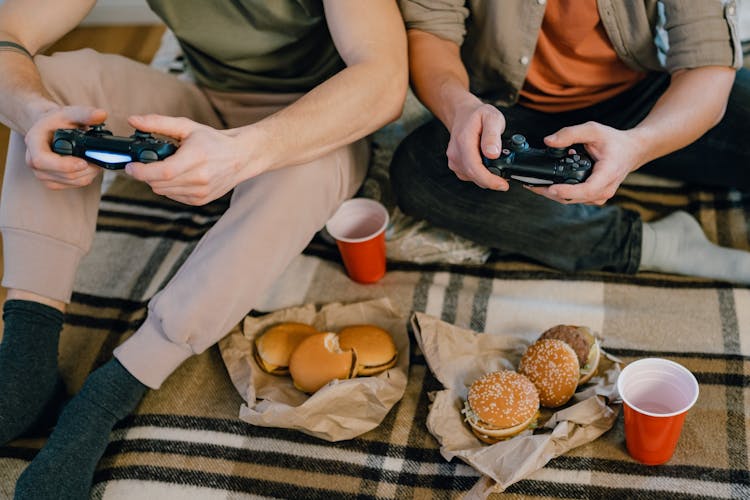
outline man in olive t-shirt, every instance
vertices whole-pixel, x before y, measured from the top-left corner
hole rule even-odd
[[[115,358],[90,374],[80,392],[67,404],[47,444],[19,478],[16,499],[87,499],[94,472],[115,423],[132,412],[148,388],[156,389],[185,359],[210,347],[237,324],[345,199],[355,194],[367,171],[368,149],[365,136],[400,115],[407,88],[406,38],[395,0],[251,0],[200,2],[150,0],[150,5],[176,34],[195,80],[193,84],[122,57],[87,50],[44,56],[36,54],[76,26],[93,6],[93,1],[6,0],[0,7],[0,121],[12,129],[0,214],[5,257],[3,284],[8,290],[0,355],[0,445],[21,436],[41,417],[60,389],[56,357],[63,312],[70,299],[78,262],[89,251],[96,224],[102,169],[78,157],[56,155],[49,146],[57,128],[83,128],[104,122],[115,135],[130,135],[134,129],[167,136],[180,144],[174,155],[152,164],[128,163],[124,173],[148,184],[155,193],[189,205],[202,205],[231,192],[231,204],[165,286],[150,301],[144,323],[115,350]]]

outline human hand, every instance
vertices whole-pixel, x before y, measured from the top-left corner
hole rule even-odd
[[[136,129],[170,137],[179,141],[180,145],[176,152],[165,160],[146,164],[135,162],[127,164],[125,171],[134,178],[147,183],[155,193],[189,205],[203,205],[219,198],[231,190],[244,179],[240,175],[247,162],[247,154],[238,148],[230,131],[220,131],[185,118],[176,118],[153,114],[142,116],[130,116],[129,123]]]
[[[107,114],[105,110],[84,106],[67,106],[52,109],[44,113],[28,131],[24,138],[26,146],[26,163],[32,170],[35,176],[49,189],[58,190],[82,187],[90,184],[102,172],[99,167],[80,158],[60,155],[52,151],[51,144],[55,131],[60,128],[67,129],[99,124],[105,121]]]
[[[451,126],[449,143],[447,150],[448,166],[460,180],[473,182],[479,187],[503,191],[507,191],[509,186],[506,180],[489,172],[482,163],[480,153],[480,146],[482,154],[491,159],[499,158],[502,146],[501,135],[505,127],[505,120],[502,113],[492,105],[479,103],[464,107],[457,112]]]
[[[641,144],[626,131],[620,130],[594,122],[587,122],[583,124],[562,128],[557,132],[545,138],[545,145],[552,147],[566,147],[576,144],[582,144],[595,162],[591,175],[584,183],[571,185],[565,184],[557,184],[547,187],[527,187],[532,191],[555,201],[566,204],[577,203],[596,205],[602,205],[613,196],[627,175],[641,166],[643,155]]]

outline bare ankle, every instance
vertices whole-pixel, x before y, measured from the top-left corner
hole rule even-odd
[[[7,294],[7,300],[25,300],[40,303],[55,308],[62,312],[65,312],[66,305],[64,302],[39,295],[28,291],[16,289],[8,289]]]

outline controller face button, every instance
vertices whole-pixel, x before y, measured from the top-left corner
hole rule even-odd
[[[573,160],[577,162],[581,159],[580,155],[576,154],[573,155]]]

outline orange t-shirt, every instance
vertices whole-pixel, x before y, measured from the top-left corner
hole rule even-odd
[[[597,8],[597,0],[548,0],[537,44],[524,85],[520,93],[520,103],[527,107],[545,112],[562,112],[590,106],[614,96],[629,88],[644,77],[645,73],[631,69],[619,59],[604,29]]]

